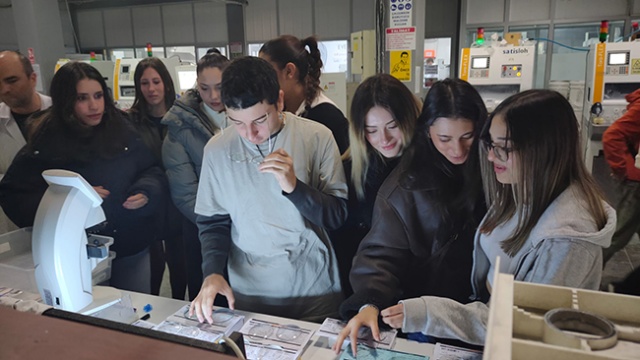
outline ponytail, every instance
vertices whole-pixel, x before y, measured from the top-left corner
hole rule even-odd
[[[320,77],[323,64],[318,46],[317,40],[313,35],[302,40],[294,36],[290,35],[283,35],[266,43],[260,48],[260,53],[266,54],[272,62],[276,63],[279,69],[284,69],[287,63],[291,63],[295,65],[298,70],[299,77],[297,81],[304,85],[305,105],[308,109],[320,91]]]
[[[321,89],[320,88],[320,81],[321,71],[323,64],[317,41],[314,36],[311,36],[302,40],[301,43],[303,51],[307,53],[308,63],[308,70],[304,80],[305,88],[305,99],[306,107],[309,108]],[[307,46],[309,50],[307,51]]]

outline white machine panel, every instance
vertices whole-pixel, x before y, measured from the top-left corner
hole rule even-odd
[[[183,96],[185,92],[191,89],[195,88],[197,78],[196,65],[194,64],[188,64],[186,65],[180,65],[175,67],[175,78],[179,79],[178,80],[177,87],[180,91],[175,93],[179,96]]]
[[[324,94],[333,101],[346,117],[348,113],[347,105],[346,82],[346,77],[345,73],[322,73],[320,80],[320,86]]]
[[[535,61],[535,46],[493,46],[489,47],[462,48],[462,58],[460,72],[460,78],[474,85],[483,98],[489,111],[493,110],[497,105],[509,96],[519,92],[533,88]]]

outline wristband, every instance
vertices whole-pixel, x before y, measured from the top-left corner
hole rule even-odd
[[[368,307],[371,307],[375,308],[379,313],[379,310],[377,306],[372,304],[364,304],[366,305],[361,306],[358,311],[358,313],[362,312],[362,310]]]

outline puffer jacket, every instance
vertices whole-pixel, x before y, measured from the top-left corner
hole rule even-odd
[[[424,187],[412,190],[405,189],[400,185],[403,169],[402,163],[392,171],[379,190],[375,205],[371,230],[361,242],[350,273],[350,281],[355,293],[341,305],[340,311],[342,318],[348,319],[356,314],[363,304],[373,304],[381,310],[397,303],[400,299],[425,295],[441,296],[465,303],[470,301],[472,291],[469,279],[471,274],[474,233],[486,210],[483,199],[478,199],[475,214],[446,214],[448,210],[434,200],[439,189],[434,187]]]
[[[603,147],[605,158],[611,168],[613,173],[620,178],[638,182],[640,179],[640,169],[635,167],[635,159],[640,143],[640,88],[625,97],[628,102],[627,111],[607,129],[603,135]]]
[[[203,157],[204,147],[211,137],[219,130],[200,108],[200,99],[194,91],[190,91],[178,100],[174,104],[164,117],[161,123],[167,126],[168,131],[162,146],[162,157],[169,183],[172,200],[182,214],[195,224],[196,217],[194,210]]]

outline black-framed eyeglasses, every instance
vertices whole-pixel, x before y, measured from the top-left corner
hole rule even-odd
[[[498,146],[494,144],[489,140],[482,140],[483,145],[487,151],[493,150],[495,157],[499,160],[505,162],[509,159],[509,154],[514,150],[510,147],[506,147]]]

